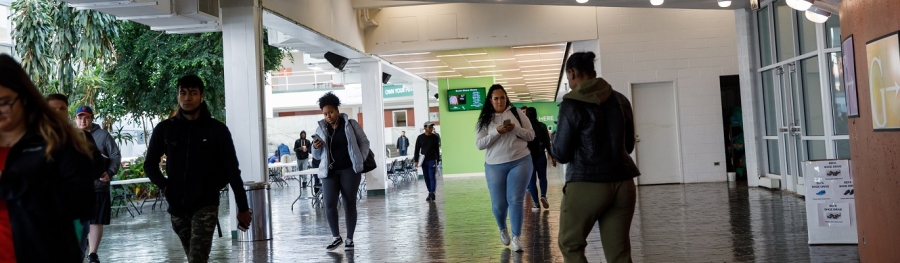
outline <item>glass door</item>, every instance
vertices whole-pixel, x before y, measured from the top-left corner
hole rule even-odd
[[[783,183],[781,188],[791,191],[796,191],[799,178],[802,176],[799,167],[804,155],[804,148],[800,147],[802,143],[802,120],[803,112],[801,99],[802,95],[797,77],[796,62],[789,62],[775,69],[776,76],[779,80],[776,86],[778,95],[779,117],[777,134],[779,155],[784,157],[780,163],[781,178]]]

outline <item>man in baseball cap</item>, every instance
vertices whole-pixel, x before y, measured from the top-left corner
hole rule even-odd
[[[438,160],[440,156],[440,145],[441,147],[440,137],[434,133],[434,123],[430,122],[425,122],[424,127],[425,133],[419,135],[416,140],[414,151],[415,166],[418,167],[421,161],[424,177],[429,194],[426,199],[426,201],[434,201],[436,184],[435,171]],[[420,161],[420,154],[423,156]]]
[[[104,225],[109,225],[111,212],[110,183],[111,177],[117,174],[121,164],[121,155],[119,147],[110,133],[100,127],[100,125],[93,123],[94,115],[92,108],[85,105],[79,107],[76,111],[76,126],[81,129],[89,133],[93,138],[105,164],[100,178],[96,180],[95,185],[96,200],[95,215],[90,221],[90,228],[88,236],[89,252],[88,261],[92,263],[96,262],[100,262],[97,254],[102,237]]]

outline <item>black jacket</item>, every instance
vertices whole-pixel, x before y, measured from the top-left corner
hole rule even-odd
[[[630,155],[635,146],[634,122],[632,108],[626,97],[613,89],[605,80],[599,78],[585,82],[564,97],[559,109],[558,128],[552,144],[553,156],[558,162],[568,164],[566,171],[566,182],[613,182],[631,179],[641,175]]]
[[[212,118],[204,102],[199,109],[201,113],[199,118],[194,120],[186,119],[180,109],[177,115],[161,122],[154,128],[149,144],[144,168],[147,175],[154,184],[165,190],[165,194],[169,205],[168,212],[173,215],[190,218],[197,210],[207,206],[219,205],[219,191],[227,185],[231,185],[239,212],[247,211],[248,207],[246,194],[244,190],[232,137],[226,125]],[[158,165],[163,154],[167,156],[166,170],[168,177],[163,176]]]
[[[545,156],[545,151],[548,153],[552,152],[549,133],[546,125],[543,123],[535,121],[532,126],[535,132],[535,139],[529,142],[528,143],[528,147],[531,152],[532,160],[538,160],[541,156]]]
[[[45,156],[46,140],[34,129],[30,129],[24,137],[12,147],[7,157],[0,181],[0,198],[5,199],[7,203],[17,262],[81,262],[79,241],[75,234],[74,219],[89,219],[93,213],[95,198],[93,182],[96,171],[91,159],[86,155],[79,152],[70,144],[52,154],[54,161],[49,161]]]
[[[299,160],[305,160],[309,158],[310,152],[312,148],[311,142],[309,140],[305,139],[297,139],[294,144],[294,150],[297,156],[298,161]],[[302,147],[300,147],[304,145],[307,147],[307,151],[305,152],[302,151]]]
[[[432,135],[426,135],[423,133],[418,136],[416,140],[414,151],[414,161],[419,163],[420,159],[420,154],[424,156],[423,161],[437,160],[440,156],[441,143],[441,139],[439,135],[433,133]]]

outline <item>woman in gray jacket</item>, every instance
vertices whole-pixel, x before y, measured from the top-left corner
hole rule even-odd
[[[339,194],[343,196],[347,230],[347,237],[344,250],[353,250],[354,246],[353,237],[357,221],[356,196],[361,180],[361,173],[365,159],[370,149],[370,143],[357,121],[349,118],[346,114],[340,113],[338,109],[341,104],[340,99],[330,92],[322,96],[318,102],[325,118],[319,121],[313,144],[313,157],[321,161],[318,175],[322,182],[326,216],[330,229],[333,235],[333,241],[325,248],[330,251],[335,249],[343,243],[339,230],[337,205]]]

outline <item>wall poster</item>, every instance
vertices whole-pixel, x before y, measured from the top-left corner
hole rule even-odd
[[[868,42],[866,46],[867,56],[869,87],[872,111],[873,130],[893,130],[900,129],[900,39],[897,32],[895,32]]]
[[[848,117],[859,117],[857,86],[856,76],[855,55],[853,39],[853,35],[849,35],[843,42],[841,46],[842,50],[842,70],[843,74],[842,76],[845,89],[845,95]]]

